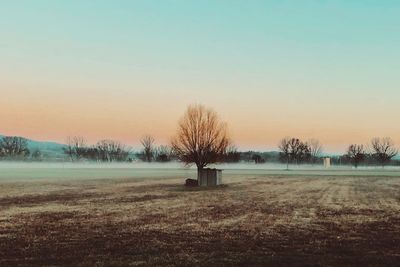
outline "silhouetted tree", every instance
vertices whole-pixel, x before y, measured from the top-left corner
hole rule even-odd
[[[354,166],[356,169],[362,161],[364,161],[366,155],[365,150],[363,145],[362,145],[353,144],[348,147],[346,156]]]
[[[239,162],[241,157],[241,154],[234,145],[230,145],[227,149],[225,153],[223,161],[226,162],[232,163],[237,162]]]
[[[118,161],[126,161],[128,157],[129,153],[128,149],[122,144],[118,141],[112,140],[102,140],[98,142],[97,141],[96,147],[99,157],[100,160],[109,162]]]
[[[161,162],[166,162],[171,161],[171,154],[172,156],[171,148],[168,146],[163,145],[161,146],[160,146],[155,149],[154,150],[155,157],[154,157],[156,161]]]
[[[84,157],[87,159],[97,161],[101,160],[100,155],[100,153],[97,147],[95,146],[91,146],[86,149]]]
[[[289,164],[291,159],[290,158],[291,154],[290,143],[291,138],[287,137],[286,137],[282,139],[279,144],[278,147],[280,151],[281,159],[286,161],[287,167],[288,170],[289,168]]]
[[[178,159],[188,164],[195,163],[199,171],[208,165],[222,160],[230,143],[230,139],[228,137],[226,123],[222,122],[215,111],[200,105],[194,105],[188,107],[182,119],[180,120],[177,133],[172,142],[172,148],[174,153]]]
[[[74,158],[74,152],[73,145],[72,141],[70,137],[67,137],[66,144],[64,148],[63,149],[64,153],[69,157],[72,162]]]
[[[296,163],[299,164],[305,162],[309,162],[311,158],[311,153],[309,145],[306,143],[301,141],[298,145],[294,151],[297,153],[294,156],[295,160],[296,158]]]
[[[323,148],[319,140],[315,139],[310,139],[307,143],[310,151],[311,163],[314,164],[316,163],[318,159],[321,155]]]
[[[252,161],[253,159],[256,164],[265,163],[265,159],[260,155],[258,154],[254,154],[252,157]]]
[[[311,155],[310,147],[309,147],[307,143],[303,142],[299,139],[298,138],[294,138],[286,137],[281,140],[278,146],[280,150],[281,155],[281,159],[286,161],[287,165],[287,169],[289,169],[289,163],[291,162],[295,162],[299,164],[310,159]]]
[[[2,156],[8,158],[14,159],[29,156],[30,152],[28,148],[27,140],[25,138],[14,136],[6,136],[0,139],[0,151]]]
[[[141,144],[143,145],[143,155],[144,161],[150,162],[153,160],[154,154],[154,145],[155,141],[153,137],[149,135],[145,135],[141,140]]]
[[[290,159],[295,162],[298,163],[299,154],[301,153],[302,149],[302,142],[297,138],[291,138],[289,139],[289,143]]]
[[[397,155],[398,151],[395,147],[393,142],[391,138],[387,137],[383,138],[374,138],[371,140],[371,144],[374,158],[378,161],[382,168],[391,161],[391,159]]]
[[[75,136],[71,137],[67,137],[66,143],[66,147],[64,149],[64,153],[68,155],[72,162],[75,159],[79,160],[84,157],[86,153],[87,147],[86,139],[84,137],[80,136]]]

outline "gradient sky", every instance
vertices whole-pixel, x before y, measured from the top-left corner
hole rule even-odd
[[[364,142],[375,136],[391,136],[400,145],[399,103],[400,99],[400,1],[337,0],[305,1],[205,1],[152,1],[148,0],[138,1],[30,1],[0,0],[0,133],[63,142],[68,135],[83,135],[91,142],[104,138],[113,138],[135,146],[143,134],[153,134],[159,143],[166,143],[175,131],[177,122],[188,104],[201,103],[212,107],[228,122],[233,139],[240,148],[266,150],[276,148],[278,142],[283,136],[313,137],[322,140],[326,151],[334,152],[343,150],[349,143]]]

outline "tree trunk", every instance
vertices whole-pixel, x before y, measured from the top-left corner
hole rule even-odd
[[[200,181],[200,171],[204,168],[201,166],[197,165],[197,180]]]

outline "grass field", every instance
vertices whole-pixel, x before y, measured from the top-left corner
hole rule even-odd
[[[400,178],[392,173],[388,176],[347,175],[275,174],[248,174],[229,172],[224,177],[225,185],[215,188],[184,188],[182,177],[164,176],[102,179],[67,179],[3,180],[0,185],[0,266],[23,265],[84,265],[88,266],[137,265],[196,265],[203,266],[226,265],[256,266],[275,265],[308,265],[392,266],[400,263]]]

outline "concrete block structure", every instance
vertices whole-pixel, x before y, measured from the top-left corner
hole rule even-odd
[[[199,186],[216,186],[221,184],[222,182],[222,170],[216,169],[206,168],[198,171],[198,182]]]

